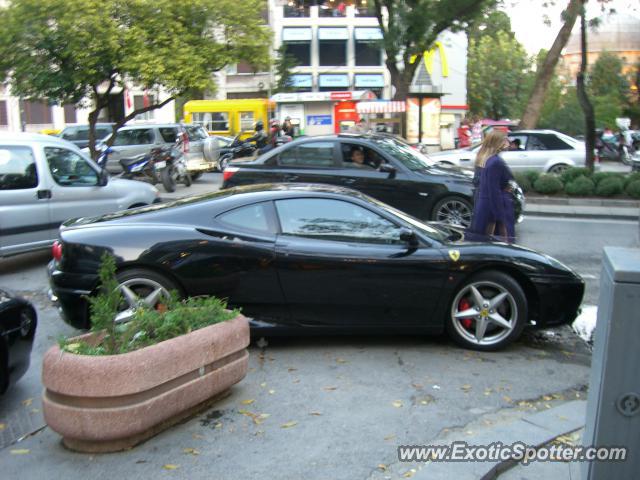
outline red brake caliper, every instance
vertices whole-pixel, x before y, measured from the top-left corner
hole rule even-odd
[[[462,298],[459,303],[458,307],[458,311],[464,311],[470,309],[472,305],[471,304],[466,298]],[[462,318],[461,321],[462,324],[465,329],[470,329],[473,323],[473,322],[472,318]]]

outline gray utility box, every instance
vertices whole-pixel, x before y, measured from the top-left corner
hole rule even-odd
[[[600,285],[600,294],[587,407],[587,414],[583,445],[601,447],[627,447],[627,459],[623,462],[606,462],[596,461],[583,463],[582,480],[640,479],[640,249],[605,247]]]

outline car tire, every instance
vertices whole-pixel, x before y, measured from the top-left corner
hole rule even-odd
[[[220,172],[224,172],[224,171],[228,165],[230,160],[231,160],[231,157],[227,155],[224,156],[219,159],[219,168]]]
[[[194,182],[198,180],[202,175],[202,172],[192,172],[194,173],[190,173],[191,178]]]
[[[466,228],[470,226],[473,209],[471,202],[460,196],[448,196],[438,201],[432,210],[431,220],[444,223],[465,227]]]
[[[164,275],[151,270],[139,268],[133,268],[119,272],[116,276],[118,282],[118,286],[124,298],[124,304],[116,318],[116,323],[125,323],[131,319],[136,307],[141,302],[152,308],[159,308],[163,301],[168,300],[172,292],[176,292],[180,298],[184,295],[175,283]]]
[[[174,168],[169,166],[162,169],[161,173],[161,177],[162,183],[165,189],[169,193],[173,193],[176,189],[176,182],[174,174]]]
[[[493,351],[502,349],[519,338],[526,324],[528,309],[526,297],[520,285],[511,276],[501,272],[493,271],[486,271],[473,276],[464,282],[455,292],[447,310],[447,317],[445,322],[446,330],[451,339],[464,348],[482,351]],[[464,312],[469,312],[469,316],[461,316]]]
[[[9,367],[8,348],[3,337],[0,337],[0,394],[5,393],[8,388],[9,384]]]
[[[566,164],[556,164],[551,167],[548,171],[549,174],[558,175],[560,175],[569,168],[570,168],[570,166]]]
[[[189,172],[185,172],[182,179],[183,182],[186,187],[190,187],[192,184],[192,178],[190,173]]]

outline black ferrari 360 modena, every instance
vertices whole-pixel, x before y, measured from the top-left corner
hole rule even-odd
[[[26,372],[30,364],[30,358],[37,325],[37,316],[36,311],[32,304],[24,298],[12,294],[0,288],[0,393],[5,392],[9,386],[19,380]]]
[[[480,350],[496,350],[517,339],[526,325],[549,326],[569,323],[575,318],[583,295],[584,283],[574,272],[553,258],[523,247],[494,241],[470,241],[456,228],[424,223],[352,189],[324,185],[276,184],[241,187],[93,218],[70,221],[63,225],[49,270],[52,291],[67,322],[82,329],[90,326],[86,298],[98,289],[97,271],[104,251],[115,255],[118,278],[126,300],[119,315],[125,319],[143,301],[155,306],[174,289],[182,296],[213,295],[228,299],[231,306],[239,306],[250,319],[252,328],[258,335],[303,333],[446,332],[461,345]]]

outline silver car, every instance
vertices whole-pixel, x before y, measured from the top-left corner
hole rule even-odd
[[[72,143],[52,136],[21,133],[2,133],[0,137],[0,257],[21,253],[47,247],[57,238],[59,224],[70,218],[98,215],[159,202],[159,192],[154,186],[141,182],[109,178],[108,174],[89,159]]]
[[[186,133],[189,141],[183,144],[184,153],[187,164],[187,168],[193,177],[197,178],[201,173],[217,169],[218,151],[218,143],[214,137],[210,137],[203,127],[196,125],[166,124],[136,124],[122,127],[118,130],[109,154],[106,169],[112,173],[120,173],[122,168],[119,162],[121,158],[130,158],[142,154],[148,154],[155,147],[175,144],[179,135]],[[109,136],[102,141],[106,142],[111,137]]]
[[[541,172],[558,174],[570,167],[585,167],[585,143],[561,133],[551,130],[521,130],[509,132],[508,137],[514,146],[513,150],[505,151],[500,154],[512,171],[517,172],[536,170]],[[464,167],[473,168],[476,156],[480,148],[480,144],[470,148],[446,151],[429,154],[430,158],[439,163]]]

